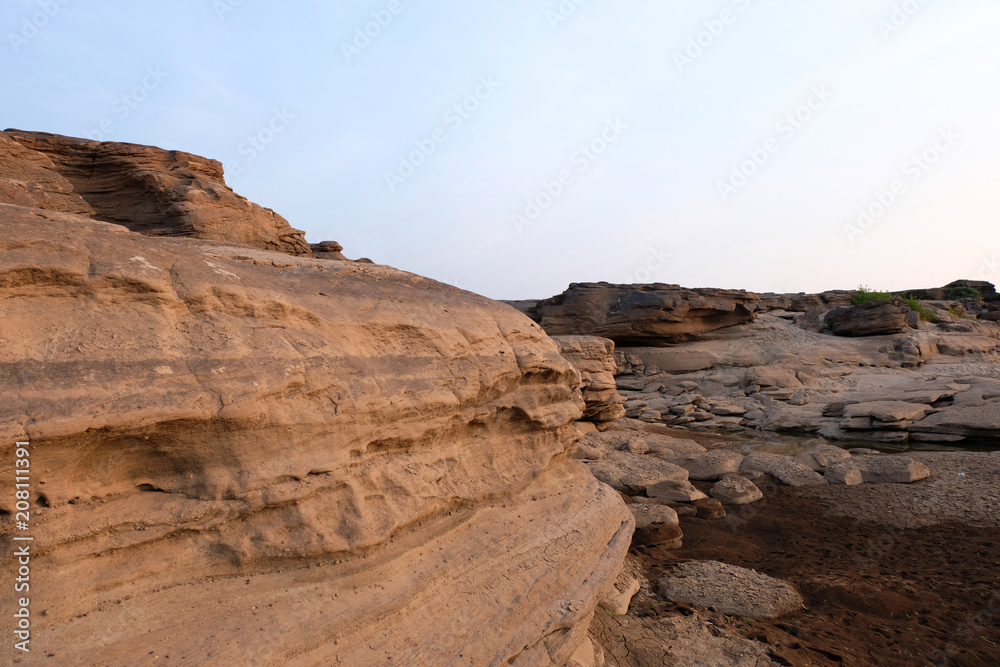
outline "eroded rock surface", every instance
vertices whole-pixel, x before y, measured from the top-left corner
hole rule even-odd
[[[283,217],[238,195],[226,185],[221,162],[188,153],[126,143],[94,141],[44,133],[8,130],[0,135],[0,202],[32,206],[90,216],[99,220],[116,223],[143,234],[161,236],[185,236],[221,241],[297,255],[308,255],[312,252],[301,231],[293,229]],[[34,165],[32,170],[19,178],[35,185],[26,196],[8,182],[2,180],[6,171],[23,171],[26,164]],[[19,144],[24,152],[14,154],[8,142]]]
[[[152,652],[179,664],[390,664],[563,665],[582,643],[600,594],[616,577],[632,534],[633,518],[617,495],[570,458],[582,409],[578,374],[538,327],[512,308],[390,267],[313,259],[193,238],[150,238],[121,226],[58,210],[0,204],[0,366],[0,455],[10,462],[15,440],[31,439],[33,521],[32,576],[47,584],[32,590],[32,631],[45,638],[45,650],[63,664],[145,664]],[[76,174],[78,160],[95,159],[106,168],[124,161],[136,194],[157,177],[130,171],[140,161],[175,160],[191,186],[163,185],[162,193],[214,187],[212,166],[181,155],[78,143],[62,168]],[[139,199],[116,209],[105,200],[112,186],[106,181],[100,198],[85,190],[96,209],[139,212]],[[193,608],[212,621],[206,631],[191,632]],[[0,601],[9,610],[14,589],[6,587]],[[0,510],[12,511],[13,495],[0,498]]]
[[[614,342],[608,339],[594,336],[554,336],[553,339],[559,347],[560,353],[581,373],[583,398],[585,402],[584,420],[599,423],[615,421],[625,416],[624,399],[618,392],[615,379],[616,363],[614,357]]]
[[[513,302],[539,323],[551,335],[596,335],[611,339],[619,344],[661,345],[688,340],[699,334],[752,321],[759,299],[758,295],[740,290],[702,289],[694,290],[666,284],[634,285],[617,285],[606,283],[574,283],[563,294],[537,302]]]

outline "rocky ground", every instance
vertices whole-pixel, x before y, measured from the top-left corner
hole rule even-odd
[[[754,476],[763,498],[745,505],[726,504],[723,515],[697,514],[680,509],[686,503],[676,503],[681,542],[634,543],[623,577],[639,580],[626,614],[607,603],[590,628],[605,652],[606,666],[678,665],[1000,665],[1000,535],[1000,453],[924,453],[861,455],[893,462],[906,459],[929,470],[929,476],[909,483],[817,484],[789,487],[773,475]],[[754,570],[801,595],[791,606],[772,606],[773,589],[755,582],[753,572],[710,567],[686,590],[671,582],[691,580],[687,567],[718,562]],[[700,437],[710,452],[745,453],[749,446],[741,440]],[[712,494],[717,481],[691,481],[699,492]],[[653,438],[662,449],[669,441],[659,435]]]

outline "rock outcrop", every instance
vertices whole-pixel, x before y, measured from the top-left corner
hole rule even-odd
[[[894,334],[902,332],[907,326],[907,315],[910,311],[909,307],[902,304],[899,299],[882,301],[872,301],[858,305],[841,307],[830,312],[824,320],[827,327],[836,335],[857,337],[864,336]]]
[[[537,302],[511,302],[535,320],[549,335],[594,335],[608,338],[620,345],[665,345],[689,340],[704,333],[752,321],[759,301],[758,295],[740,290],[702,289],[693,290],[666,284],[632,285],[617,285],[606,283],[573,283],[563,294]]]
[[[580,372],[582,380],[582,392],[585,405],[583,420],[598,423],[613,422],[625,416],[624,399],[618,392],[615,377],[617,366],[614,356],[614,344],[611,340],[593,336],[552,336],[562,355]]]
[[[302,231],[293,229],[283,217],[236,194],[225,184],[221,162],[183,152],[125,143],[92,141],[44,133],[8,130],[0,134],[0,201],[83,215],[122,225],[133,231],[156,236],[186,236],[232,243],[296,255],[310,255],[311,251]],[[19,144],[24,152],[14,152],[9,143]],[[25,187],[10,184],[10,180],[28,183]]]
[[[562,665],[585,643],[588,624],[603,590],[616,579],[635,523],[619,496],[571,459],[582,409],[578,374],[538,326],[510,307],[390,267],[302,257],[204,239],[228,217],[205,219],[184,204],[164,212],[149,207],[149,192],[234,202],[210,160],[155,150],[8,132],[1,145],[11,154],[10,135],[38,150],[21,154],[45,172],[50,159],[73,189],[55,176],[27,199],[45,208],[0,203],[0,365],[0,456],[10,463],[15,441],[30,440],[32,526],[32,632],[44,638],[44,650],[59,664],[144,664],[155,655],[175,664]],[[126,230],[131,215],[147,233],[174,235],[183,227],[202,238],[154,238]],[[98,166],[90,183],[80,173],[87,160]],[[12,610],[13,587],[4,587],[0,604]],[[90,219],[80,200],[114,223]],[[12,494],[0,498],[0,512],[14,511]],[[0,662],[13,661],[7,641]],[[114,167],[124,172],[117,190]]]

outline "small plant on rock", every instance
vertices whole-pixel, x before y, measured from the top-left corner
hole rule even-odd
[[[906,297],[906,302],[912,311],[917,312],[921,320],[929,322],[933,321],[935,319],[936,315],[935,311],[928,307],[922,304],[918,298],[912,296]]]
[[[851,301],[853,305],[858,305],[874,301],[891,300],[893,295],[888,292],[874,290],[869,287],[863,285],[851,294]]]

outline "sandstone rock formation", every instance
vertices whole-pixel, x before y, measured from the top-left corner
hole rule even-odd
[[[858,305],[841,307],[830,312],[824,320],[827,327],[836,335],[849,336],[868,336],[901,333],[907,326],[907,315],[910,311],[909,307],[902,304],[899,299],[888,301],[872,301]]]
[[[7,130],[0,135],[0,201],[86,215],[99,220],[116,223],[143,234],[161,236],[187,236],[233,243],[297,255],[310,255],[311,251],[301,231],[293,229],[283,217],[236,194],[225,183],[221,163],[184,152],[116,142],[99,142],[44,133]],[[10,179],[31,183],[29,198],[12,196]],[[14,153],[10,143],[20,144],[24,152]]]
[[[551,335],[595,335],[611,339],[620,345],[663,345],[689,340],[700,334],[752,321],[759,301],[758,295],[740,290],[705,289],[693,290],[665,284],[633,285],[615,285],[607,283],[574,283],[563,294],[537,302],[510,302],[521,308]]]
[[[583,398],[585,403],[584,420],[597,423],[614,422],[625,415],[624,398],[618,393],[615,377],[617,367],[614,357],[614,344],[612,340],[591,336],[554,336],[553,339],[559,347],[560,353],[581,373]]]
[[[688,562],[678,565],[660,579],[659,588],[666,599],[689,602],[704,607],[712,607],[724,613],[755,618],[777,618],[802,608],[804,601],[800,594],[788,583],[748,569],[714,561]]]
[[[10,463],[15,440],[31,441],[32,567],[32,626],[55,664],[144,664],[155,655],[176,664],[561,665],[582,645],[599,596],[618,574],[635,522],[618,496],[570,458],[583,405],[577,373],[538,326],[510,307],[390,267],[302,257],[209,240],[243,220],[271,217],[225,190],[217,164],[185,154],[9,132],[0,145],[28,170],[55,171],[49,180],[18,189],[21,205],[0,204],[0,365],[0,456]],[[246,240],[294,252],[299,245],[274,216],[274,235]],[[201,238],[155,238],[88,217],[82,201],[106,218],[158,235],[195,234]],[[221,202],[218,216],[201,216],[198,201]],[[0,512],[14,511],[11,493],[0,498]],[[0,604],[11,610],[12,587],[3,588]],[[24,154],[10,144],[11,137],[37,151]],[[164,195],[164,209],[151,206],[149,194]],[[96,166],[94,180],[82,177],[86,161]],[[0,662],[13,661],[7,641]]]

